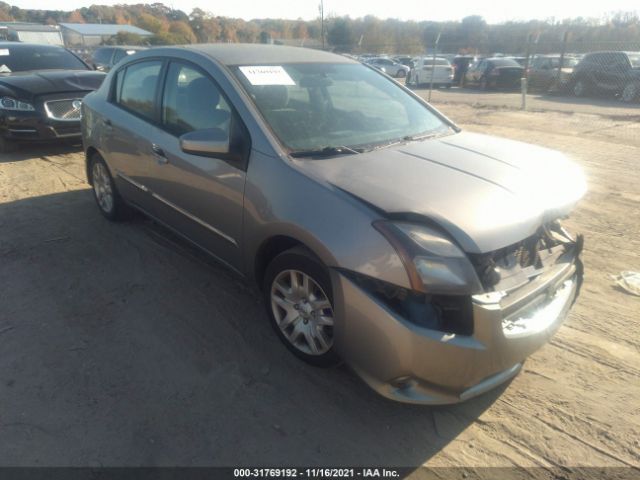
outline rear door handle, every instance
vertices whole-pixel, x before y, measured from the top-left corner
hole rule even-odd
[[[152,144],[151,149],[159,164],[164,164],[168,163],[168,160],[164,151],[160,146],[156,144]]]

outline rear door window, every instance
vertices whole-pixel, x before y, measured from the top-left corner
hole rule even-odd
[[[128,110],[137,115],[150,119],[154,119],[155,109],[155,100],[158,81],[163,62],[159,60],[151,60],[132,64],[125,69],[119,71],[116,81],[116,102]]]

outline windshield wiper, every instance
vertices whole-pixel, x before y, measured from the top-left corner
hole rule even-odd
[[[345,154],[349,155],[362,153],[363,149],[356,149],[346,146],[328,146],[321,148],[317,149],[303,150],[299,150],[291,152],[290,155],[295,158],[302,157],[327,157],[341,155]]]
[[[431,132],[424,134],[410,135],[403,137],[403,141],[418,141],[435,138],[443,136],[450,134],[450,131],[440,131],[438,132]]]

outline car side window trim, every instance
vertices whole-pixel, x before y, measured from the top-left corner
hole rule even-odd
[[[241,162],[231,160],[230,156],[221,155],[214,157],[227,162],[239,169],[246,171],[250,154],[252,141],[250,133],[235,106],[219,83],[206,71],[196,64],[190,61],[179,58],[169,58],[165,63],[161,79],[161,85],[157,92],[158,97],[157,104],[158,118],[159,122],[156,126],[163,131],[177,139],[179,137],[166,126],[163,116],[165,89],[166,91],[167,85],[168,75],[171,64],[175,64],[187,67],[196,71],[212,82],[230,109],[231,118],[230,131],[230,137],[232,137],[240,132],[246,139],[248,143],[248,147],[243,159]]]
[[[167,59],[162,57],[145,57],[129,63],[127,63],[117,70],[114,74],[111,82],[109,94],[109,103],[122,110],[144,121],[157,127],[160,127],[161,113],[159,103],[160,95],[164,88],[158,88],[159,86],[163,87],[167,68],[169,63]],[[158,76],[155,95],[154,99],[153,112],[151,116],[145,116],[127,107],[120,102],[120,98],[115,98],[121,96],[121,90],[118,89],[118,83],[122,84],[124,78],[119,82],[119,75],[123,74],[126,78],[126,70],[131,67],[142,63],[155,62],[161,62],[161,67]]]

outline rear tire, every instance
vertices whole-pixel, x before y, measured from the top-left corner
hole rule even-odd
[[[327,367],[340,363],[340,358],[334,350],[334,317],[332,288],[329,272],[319,259],[303,247],[295,247],[276,256],[267,267],[264,278],[263,289],[265,306],[273,328],[288,350],[304,361],[314,366]]]
[[[402,69],[398,71],[396,75],[397,78],[405,78],[406,76],[406,72]]]
[[[110,221],[121,221],[129,219],[132,213],[131,207],[123,200],[118,191],[104,159],[99,154],[95,154],[90,158],[89,170],[90,182],[93,188],[93,192],[96,203],[101,213]]]

